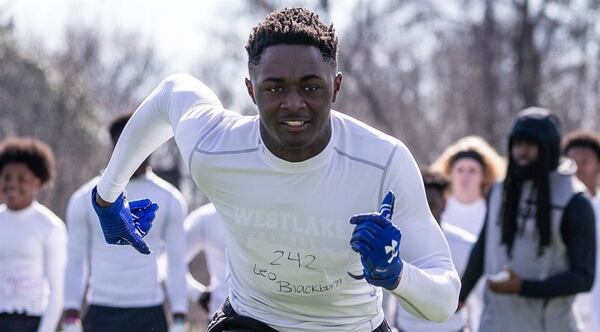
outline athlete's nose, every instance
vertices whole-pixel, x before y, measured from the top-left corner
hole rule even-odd
[[[302,95],[295,89],[291,89],[284,97],[281,103],[281,108],[291,111],[295,111],[302,110],[306,108],[306,103]]]

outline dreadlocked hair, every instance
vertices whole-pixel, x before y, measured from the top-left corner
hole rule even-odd
[[[512,257],[512,248],[517,229],[517,217],[520,198],[522,186],[522,182],[520,181],[513,175],[515,166],[514,161],[511,159],[508,164],[507,171],[507,176],[504,181],[503,189],[502,204],[502,244],[507,245],[507,253],[508,257]]]
[[[337,63],[337,45],[338,41],[332,24],[328,26],[321,22],[318,15],[303,8],[286,8],[271,13],[253,29],[245,47],[248,54],[248,64],[250,72],[252,72],[253,67],[259,64],[263,50],[270,46],[281,44],[312,45],[318,48],[325,59],[329,61],[335,67]]]
[[[537,191],[535,205],[536,203],[536,226],[539,235],[538,256],[542,255],[545,247],[550,244],[551,234],[551,227],[550,218],[551,210],[549,177],[550,171],[542,149],[539,149],[540,154],[538,159],[535,163],[534,181],[532,190]],[[507,171],[507,176],[504,182],[502,204],[503,208],[502,213],[502,244],[507,245],[507,253],[508,257],[512,257],[512,250],[518,227],[518,219],[519,205],[523,181],[515,176],[515,170],[516,166],[513,159],[510,158]],[[534,202],[526,202],[530,204]]]

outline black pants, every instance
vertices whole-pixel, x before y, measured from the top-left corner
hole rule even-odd
[[[168,327],[164,311],[162,306],[127,308],[112,307],[96,305],[91,305],[84,318],[83,323],[83,330],[86,332],[168,332]]]
[[[227,298],[221,309],[216,312],[208,326],[208,332],[278,332],[266,324],[250,317],[241,316],[235,312],[230,303],[228,298]],[[391,329],[386,320],[377,328],[372,332],[391,332]]]
[[[37,316],[29,316],[25,314],[8,313],[0,313],[0,332],[36,332],[41,321],[41,317]]]

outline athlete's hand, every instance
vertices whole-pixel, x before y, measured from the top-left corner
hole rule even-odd
[[[131,245],[138,251],[143,254],[150,254],[151,251],[142,239],[147,234],[151,227],[158,205],[146,199],[129,202],[124,198],[122,193],[115,202],[106,207],[100,207],[96,201],[97,191],[95,187],[92,192],[92,205],[99,218],[101,226],[106,242],[110,244],[125,245]]]
[[[379,212],[355,215],[350,219],[350,223],[356,225],[350,243],[352,249],[361,255],[361,260],[363,267],[364,278],[372,285],[383,287],[389,290],[395,289],[398,285],[403,265],[402,261],[399,256],[399,249],[401,237],[401,231],[391,222],[395,198],[393,192],[389,191],[381,204]],[[350,274],[350,276],[356,279],[362,278],[362,276],[355,276]]]

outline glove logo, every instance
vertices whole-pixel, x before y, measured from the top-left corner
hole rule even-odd
[[[398,256],[398,241],[392,239],[391,246],[386,246],[384,247],[386,254],[390,254],[391,252],[391,257],[386,261],[389,263],[391,263],[394,258]]]

